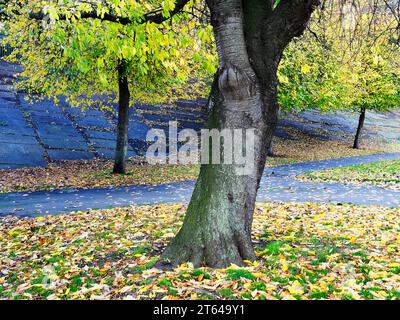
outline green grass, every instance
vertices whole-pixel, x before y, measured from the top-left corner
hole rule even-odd
[[[237,280],[241,278],[243,278],[251,280],[255,280],[255,276],[250,272],[244,269],[228,269],[226,279],[231,280]]]
[[[388,184],[393,185],[400,185],[400,160],[391,160],[389,161],[377,162],[333,169],[320,171],[309,173],[299,176],[300,179],[322,181],[342,182],[365,183],[370,183],[382,185]]]

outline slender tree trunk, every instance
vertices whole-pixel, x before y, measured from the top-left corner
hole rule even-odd
[[[118,73],[119,95],[118,114],[117,137],[114,167],[113,172],[117,174],[126,174],[126,164],[128,144],[128,135],[129,113],[129,105],[130,95],[128,81],[126,71],[127,73],[125,61],[121,61],[118,66]]]
[[[255,260],[255,255],[251,239],[251,233],[256,197],[277,120],[277,70],[283,50],[292,37],[297,35],[304,29],[317,0],[282,0],[277,9],[273,10],[274,0],[206,0],[210,10],[216,40],[219,59],[219,69],[216,75],[209,101],[211,110],[208,123],[208,129],[236,129],[253,130],[255,135],[253,168],[245,175],[238,175],[236,170],[242,166],[238,164],[203,164],[181,229],[163,253],[161,264],[174,265],[190,261],[196,266],[205,264],[210,267],[225,267],[233,263],[241,266],[244,260]]]
[[[366,114],[366,110],[363,106],[361,109],[358,126],[354,142],[353,147],[355,149],[359,149],[360,147],[360,143],[363,130],[364,126],[365,118]]]

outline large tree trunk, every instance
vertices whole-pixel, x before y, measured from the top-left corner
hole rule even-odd
[[[214,97],[208,128],[224,129],[229,128],[255,128],[255,166],[248,175],[238,175],[236,169],[242,166],[235,164],[208,164],[202,165],[201,170],[187,213],[183,227],[164,253],[163,257],[175,264],[190,261],[197,266],[203,264],[213,267],[223,267],[233,263],[241,265],[245,259],[254,261],[255,257],[251,240],[251,228],[257,191],[266,159],[267,145],[270,138],[267,134],[266,126],[260,113],[262,105],[257,88],[251,96],[241,97],[236,100],[222,101],[225,89],[218,88]],[[218,77],[220,84],[224,76],[224,73],[220,73]]]
[[[255,260],[255,255],[251,239],[251,231],[256,198],[268,151],[277,119],[277,70],[284,47],[305,23],[302,18],[299,27],[298,18],[304,14],[304,19],[308,20],[311,10],[308,6],[314,2],[309,0],[283,0],[283,4],[273,14],[272,5],[274,1],[256,0],[207,0],[211,12],[212,22],[216,39],[219,58],[219,69],[214,82],[210,99],[210,114],[208,124],[208,129],[249,129],[255,132],[254,147],[254,168],[245,175],[238,175],[237,171],[241,164],[203,164],[182,228],[166,249],[162,257],[162,263],[174,265],[189,261],[196,266],[205,265],[212,267],[225,267],[233,263],[241,266],[244,260]],[[307,13],[298,12],[291,1],[307,7]],[[292,20],[286,13],[294,13]],[[269,24],[263,21],[269,16]]]
[[[360,113],[357,131],[356,133],[354,142],[353,147],[355,149],[360,149],[360,143],[363,130],[365,121],[366,113],[366,109],[363,107],[362,106]]]
[[[114,167],[113,172],[117,174],[126,174],[126,164],[128,144],[128,136],[129,114],[129,105],[130,95],[128,81],[126,72],[126,63],[123,61],[121,61],[118,66],[118,73],[119,95],[118,114],[117,137],[116,146]]]

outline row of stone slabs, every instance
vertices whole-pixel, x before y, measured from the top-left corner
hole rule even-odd
[[[43,166],[47,164],[46,159],[53,161],[60,160],[70,160],[91,159],[95,157],[114,158],[115,142],[116,111],[106,112],[92,109],[84,110],[69,107],[66,103],[62,103],[62,107],[57,107],[50,101],[46,100],[32,104],[26,101],[24,95],[15,95],[12,91],[0,89],[0,169],[35,166]],[[168,121],[177,120],[181,128],[192,128],[198,131],[203,127],[206,115],[204,108],[205,101],[179,101],[175,106],[166,108],[154,106],[138,105],[130,111],[129,138],[129,156],[144,154],[146,145],[144,142],[149,128],[160,128],[168,131]],[[317,129],[328,129],[332,132],[336,127],[339,134],[320,136],[324,139],[340,140],[345,133],[351,134],[355,128],[340,116],[327,120],[327,116],[311,112],[304,112],[303,117],[308,123],[300,122],[295,118],[288,116],[279,121],[279,126],[275,135],[281,138],[289,139],[293,138],[283,128],[296,128],[313,136],[320,135]]]
[[[21,167],[38,166],[46,165],[46,159],[51,161],[66,160],[91,159],[95,157],[108,158],[113,158],[115,147],[116,112],[105,112],[98,110],[90,109],[83,111],[77,108],[72,108],[62,102],[60,108],[50,101],[46,100],[33,103],[26,101],[24,95],[16,95],[9,90],[0,91],[0,169],[9,169]],[[146,135],[150,127],[167,128],[169,120],[181,120],[180,127],[188,124],[195,129],[200,129],[204,120],[204,112],[191,111],[199,108],[198,103],[192,102],[190,110],[183,102],[181,106],[184,111],[180,112],[179,106],[174,109],[175,117],[171,114],[166,114],[165,110],[156,107],[144,106],[137,106],[137,110],[144,110],[143,115],[134,109],[130,110],[129,141],[128,155],[133,156],[144,152]],[[152,113],[145,113],[147,109],[152,109]]]
[[[0,169],[17,168],[23,166],[41,166],[46,165],[44,150],[37,141],[35,132],[32,127],[30,127],[26,120],[22,111],[16,107],[16,101],[7,95],[1,94],[0,99]]]
[[[45,100],[32,104],[26,101],[24,95],[16,95],[12,92],[6,90],[0,93],[0,169],[46,165],[45,158],[52,161],[66,160],[91,159],[95,157],[108,158],[114,158],[115,142],[116,111],[107,112],[91,109],[84,111],[77,108],[72,108],[65,103],[61,103],[61,107],[55,106],[51,101]],[[175,106],[166,108],[154,106],[140,105],[130,111],[129,138],[130,145],[128,155],[132,156],[145,153],[145,139],[149,128],[160,128],[168,131],[168,122],[173,120],[178,121],[180,127],[200,130],[204,125],[206,114],[204,108],[205,100],[196,101],[180,101]],[[279,137],[289,139],[291,138],[282,127],[295,127],[293,122],[282,121],[275,134]]]

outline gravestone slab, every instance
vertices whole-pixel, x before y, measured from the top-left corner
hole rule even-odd
[[[16,142],[14,143],[18,143],[18,138],[25,142],[30,138],[23,138],[27,136],[33,137],[35,134],[32,128],[28,124],[21,110],[17,108],[16,103],[10,104],[5,108],[0,108],[0,136],[5,135],[15,135],[15,138],[7,137],[12,140]],[[1,140],[4,141],[4,136]]]
[[[20,115],[15,113],[15,117],[9,116],[9,115],[0,118],[1,119],[0,121],[1,121],[0,125],[4,127],[7,127],[15,129],[16,128],[29,126],[28,125],[26,121],[22,116],[20,117],[18,116]]]
[[[112,129],[113,127],[106,119],[91,117],[88,117],[84,118],[75,118],[76,123],[80,126],[86,128],[90,127],[94,127],[108,129]]]
[[[80,133],[75,127],[71,126],[53,125],[49,124],[45,124],[38,127],[36,129],[38,133],[38,134],[41,139],[49,138],[50,139],[56,137],[74,137],[79,140],[83,139],[81,134]]]
[[[100,149],[114,149],[116,145],[116,140],[112,140],[98,139],[90,138],[92,139],[89,139],[91,144],[95,147],[95,149],[99,148]]]
[[[29,111],[47,111],[51,113],[52,114],[58,114],[63,113],[62,109],[58,106],[55,105],[54,102],[50,101],[51,100],[46,99],[42,101],[37,101],[33,100],[33,103],[29,103],[31,102],[25,100],[26,94],[18,94],[18,98],[21,106],[24,110]]]
[[[5,164],[15,164],[23,166],[45,166],[46,162],[44,158],[44,150],[40,145],[18,144],[0,143],[0,163]]]
[[[65,149],[74,150],[87,151],[88,147],[85,141],[67,137],[62,138],[64,139],[57,138],[47,139],[49,138],[42,139],[41,142],[49,148],[52,149]]]
[[[99,111],[100,110],[87,109],[84,111],[80,110],[82,109],[76,108],[67,107],[63,110],[65,110],[65,112],[69,114],[75,118],[95,117],[102,117],[104,116],[103,112]]]
[[[8,92],[0,91],[0,99],[4,99],[3,100],[12,102],[16,101],[16,96],[14,92]]]
[[[136,104],[135,105],[136,110],[140,110],[153,111],[161,111],[167,109],[164,107],[148,105]]]
[[[55,117],[41,116],[33,115],[31,118],[33,123],[38,127],[49,124],[53,125],[64,126],[72,126],[72,124],[70,120],[60,115],[60,117]]]
[[[12,85],[2,84],[0,84],[0,92],[12,92],[14,89]]]
[[[0,134],[0,143],[19,144],[27,144],[34,145],[38,143],[35,137],[33,136],[19,135],[21,134],[17,133],[15,134]]]
[[[98,149],[96,150],[100,157],[103,158],[110,159],[114,159],[115,155],[115,151],[110,149]],[[128,149],[128,157],[132,157],[137,155],[135,151],[131,150],[129,151]]]
[[[17,108],[16,107],[16,102],[14,101],[10,101],[3,99],[0,96],[0,110],[9,109]]]
[[[25,165],[13,164],[0,163],[0,171],[3,170],[11,170],[18,169],[26,167],[30,167],[29,165]],[[46,166],[45,164],[44,166]]]
[[[115,141],[116,137],[116,135],[114,132],[104,131],[86,130],[85,129],[85,133],[89,138],[90,139],[98,139],[111,140]]]
[[[62,150],[61,150],[49,150],[47,151],[49,156],[52,161],[67,160],[90,160],[94,158],[94,156],[92,153],[83,151]]]
[[[171,118],[165,115],[147,114],[143,114],[143,116],[146,120],[154,122],[164,123],[168,124],[169,121],[171,121]]]
[[[148,126],[142,122],[135,122],[131,121],[129,124],[128,133],[129,138],[131,139],[146,140],[146,138],[147,134],[150,129],[149,126]]]
[[[63,115],[60,111],[60,113],[51,111],[52,110],[40,109],[31,109],[27,110],[25,109],[23,110],[32,116],[43,117],[53,117],[56,115],[60,116]]]
[[[201,107],[201,106],[198,102],[187,100],[177,100],[175,104],[178,108],[189,109],[200,109]]]
[[[25,126],[12,127],[8,126],[1,126],[0,124],[0,135],[3,134],[13,134],[23,136],[34,136],[34,132],[32,128],[28,127],[25,123]]]
[[[100,150],[107,149],[111,150],[115,150],[116,146],[116,140],[112,140],[96,139],[91,139],[90,141],[93,146],[96,150],[96,151],[100,149]],[[130,146],[128,146],[128,151],[133,151],[132,147]]]

